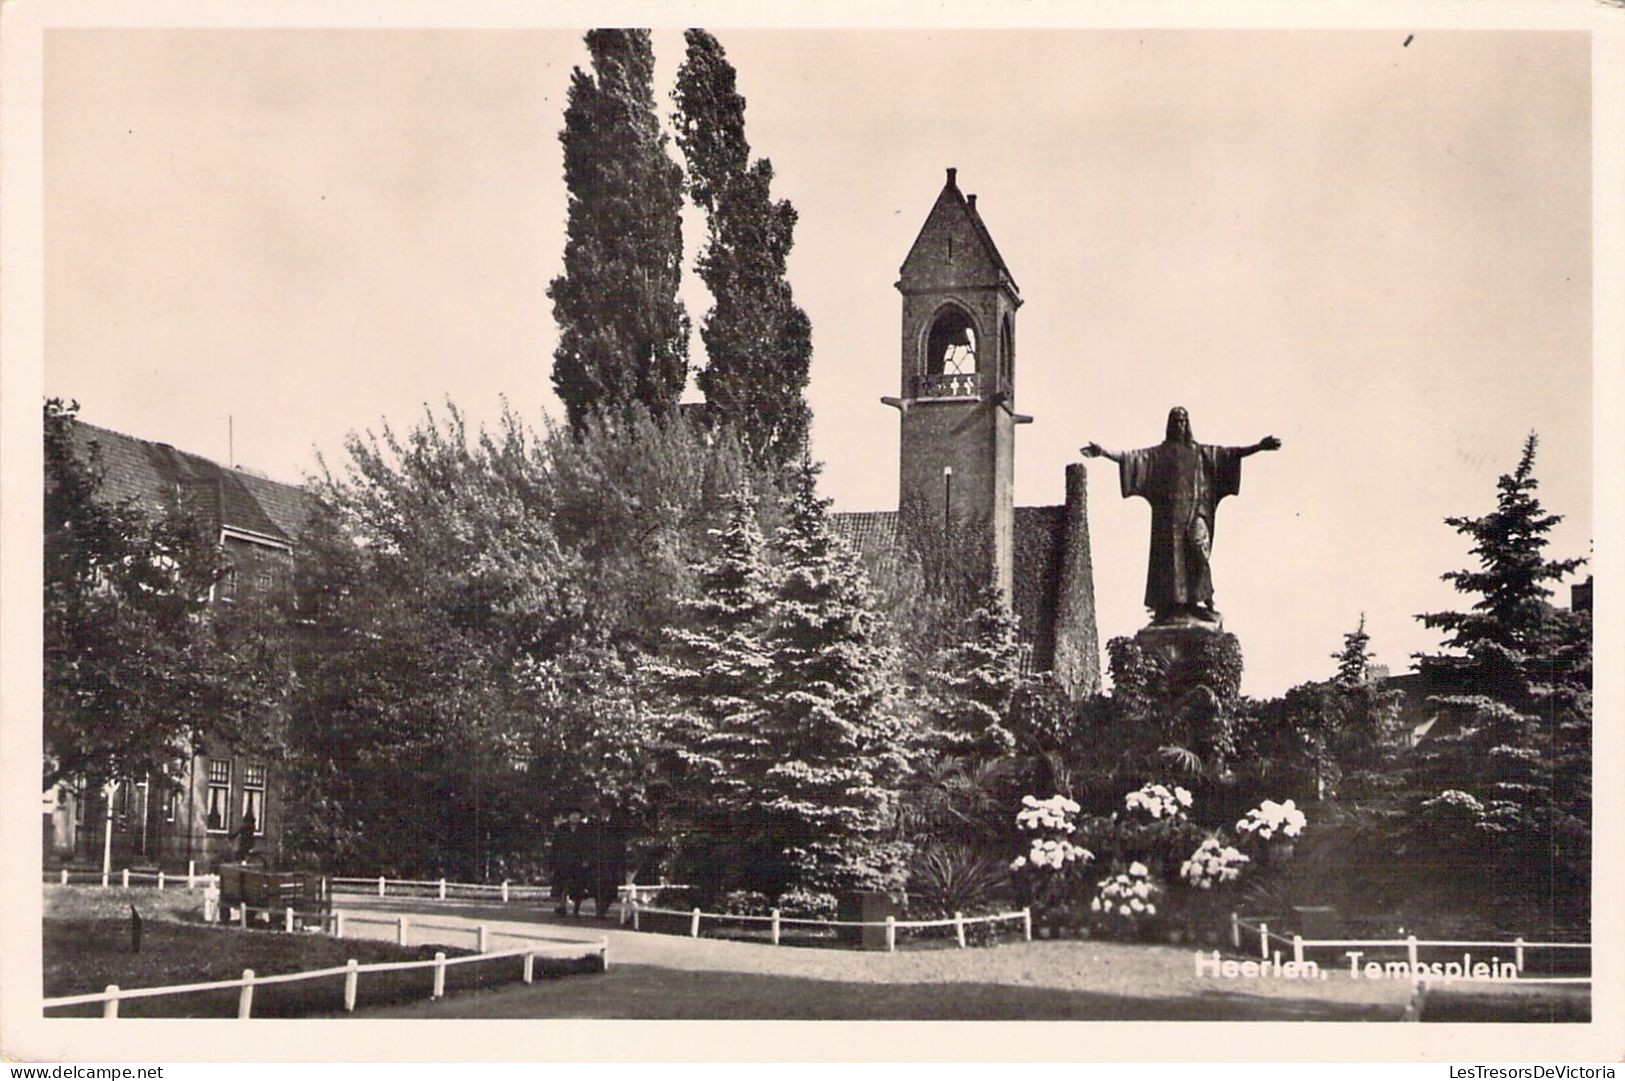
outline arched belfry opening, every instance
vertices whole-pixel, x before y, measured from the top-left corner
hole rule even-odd
[[[934,319],[927,336],[924,372],[928,375],[973,375],[978,369],[978,344],[976,328],[967,313],[954,304],[943,308]]]

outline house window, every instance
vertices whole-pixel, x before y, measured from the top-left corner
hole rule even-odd
[[[256,835],[263,835],[265,831],[265,812],[266,768],[264,764],[249,763],[245,766],[243,788],[243,810],[244,820],[252,813]]]
[[[229,801],[232,767],[231,761],[210,758],[208,762],[208,775],[209,781],[207,797],[206,828],[209,832],[226,832],[230,829],[229,810]]]
[[[168,792],[165,804],[165,821],[171,823],[175,822],[180,814],[182,798],[182,792],[177,788],[172,788]]]
[[[263,593],[267,593],[273,588],[274,582],[274,577],[272,572],[268,569],[259,571],[256,577],[256,585],[258,590]]]
[[[238,582],[236,568],[232,567],[226,569],[219,581],[219,596],[223,599],[231,599],[236,597]]]

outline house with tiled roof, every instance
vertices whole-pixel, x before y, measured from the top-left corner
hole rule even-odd
[[[114,866],[152,865],[179,872],[194,864],[201,872],[236,853],[232,834],[253,816],[257,850],[274,859],[280,844],[281,808],[275,770],[270,762],[209,739],[169,775],[122,778],[108,807],[100,792],[60,785],[44,823],[45,853],[55,860],[101,862],[109,832]],[[213,604],[235,604],[253,595],[275,595],[291,589],[297,538],[306,525],[313,504],[305,490],[159,443],[73,420],[72,445],[81,462],[93,462],[102,475],[97,497],[111,503],[131,502],[154,517],[169,508],[183,507],[217,537],[230,569],[214,589]]]
[[[901,266],[896,286],[902,296],[900,394],[881,399],[900,415],[900,475],[898,510],[835,513],[835,526],[872,564],[900,565],[913,539],[937,533],[942,544],[962,547],[977,576],[996,585],[1014,613],[1030,671],[1052,671],[1061,686],[1076,697],[1099,691],[1101,681],[1088,524],[1086,475],[1081,462],[1067,467],[1063,502],[1054,506],[1014,507],[1015,430],[1034,419],[1016,411],[1016,314],[1022,303],[1018,286],[979,212],[975,195],[962,194],[953,168]]]

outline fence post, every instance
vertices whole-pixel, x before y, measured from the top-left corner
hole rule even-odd
[[[284,929],[285,933],[291,933],[295,930],[294,919],[294,909],[290,906],[285,906],[284,913]]]
[[[106,986],[105,992],[109,997],[104,1001],[103,1018],[117,1018],[119,1014],[119,987],[115,983]]]
[[[896,947],[896,921],[895,916],[889,915],[886,918],[886,942],[888,952],[894,952]]]
[[[1517,971],[1521,974],[1524,968],[1524,940],[1521,935],[1514,939],[1515,951],[1515,963]]]
[[[1401,1019],[1405,1022],[1420,1022],[1427,994],[1427,982],[1419,979],[1414,982],[1411,996]]]
[[[601,944],[599,954],[599,967],[600,971],[608,971],[609,967],[609,941],[607,935],[601,938]]]
[[[162,891],[165,887],[165,873],[161,868],[157,873],[157,888]]]
[[[692,910],[691,919],[690,936],[694,938],[699,937],[699,933],[701,916],[701,910],[697,907]]]
[[[483,924],[478,924],[476,930],[476,953],[483,953],[487,952],[487,927]]]
[[[959,948],[966,948],[966,935],[963,912],[955,911],[955,924],[956,936]]]
[[[1411,934],[1406,937],[1407,958],[1412,972],[1414,972],[1418,963],[1418,944],[1415,935]]]
[[[534,977],[534,963],[535,955],[532,953],[526,953],[524,957],[524,962],[522,978],[523,983],[528,984],[532,984]]]
[[[781,932],[781,910],[775,907],[771,913],[771,934],[772,944],[776,946],[780,944]]]
[[[242,988],[239,999],[238,1019],[243,1020],[250,1019],[251,1015],[254,981],[254,971],[250,969],[244,969],[242,977]]]
[[[344,913],[342,910],[334,911],[334,937],[342,939],[344,936]]]
[[[129,887],[130,871],[128,867],[127,867],[122,870],[122,887],[127,889]]]
[[[1293,938],[1293,959],[1296,964],[1302,964],[1304,959],[1303,956],[1303,940],[1301,934],[1294,933]]]
[[[238,914],[240,927],[246,930],[248,925],[248,906],[245,900],[238,908]]]
[[[60,871],[60,884],[64,886],[69,884],[69,871],[65,868]]]
[[[634,931],[640,930],[639,919],[640,905],[635,899],[632,904],[632,909],[631,918]]]
[[[433,982],[431,998],[438,999],[444,997],[445,969],[445,952],[437,951],[434,956]]]
[[[438,899],[443,900],[446,898],[446,879],[443,877],[439,879],[438,888]]]
[[[501,885],[501,898],[504,903],[508,903],[510,899],[509,886],[509,882],[505,878]]]
[[[1024,940],[1029,942],[1032,941],[1032,916],[1031,907],[1027,906],[1022,910],[1023,922],[1023,930]]]
[[[347,1012],[353,1012],[356,1004],[358,977],[358,963],[355,958],[347,959],[344,992],[344,1007]]]
[[[1237,950],[1241,949],[1241,932],[1239,916],[1234,910],[1230,915],[1231,939],[1233,948]]]
[[[188,860],[187,883],[188,890],[195,888],[195,860]]]
[[[381,875],[378,880],[378,896],[383,898],[386,894],[386,882],[385,877]]]
[[[101,886],[104,888],[108,887],[109,883],[109,875],[108,870],[104,867],[101,874]]]
[[[1268,924],[1262,921],[1259,925],[1259,941],[1260,957],[1265,960],[1269,960],[1268,939]]]
[[[403,946],[407,946],[409,922],[408,918],[404,915],[398,916],[398,945]]]

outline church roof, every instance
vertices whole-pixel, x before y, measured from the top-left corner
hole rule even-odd
[[[1016,289],[1016,283],[977,208],[974,195],[966,197],[957,186],[957,170],[949,167],[945,184],[909,250],[899,273],[908,277],[914,269],[930,263],[928,259],[920,258],[928,238],[954,229],[955,225],[962,224],[979,245],[991,269],[1000,273],[1012,290]]]
[[[1051,666],[1055,644],[1055,620],[1065,542],[1065,506],[1015,507],[1013,519],[1013,584],[1012,611],[1018,618],[1019,639],[1031,648],[1030,666],[1043,671]],[[835,531],[856,549],[870,567],[898,568],[905,560],[895,510],[864,512],[835,512],[830,515]]]
[[[186,495],[211,527],[236,529],[291,544],[305,526],[311,509],[311,497],[301,488],[219,465],[210,459],[179,450],[166,443],[149,441],[75,420],[72,429],[75,452],[86,461],[94,444],[103,476],[99,492],[108,502],[133,501],[150,512],[167,504],[178,495]]]

